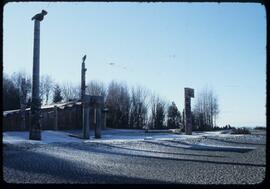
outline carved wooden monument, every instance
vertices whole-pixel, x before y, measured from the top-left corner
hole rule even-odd
[[[105,114],[101,111],[104,109],[104,97],[102,96],[93,96],[87,95],[85,94],[85,90],[87,86],[85,84],[85,73],[87,69],[85,68],[85,64],[86,54],[82,59],[81,80],[81,91],[82,111],[82,130],[83,136],[81,136],[85,139],[89,139],[90,135],[90,127],[92,123],[94,125],[95,133],[95,138],[101,138],[101,128],[104,123],[104,116],[101,114]]]
[[[29,139],[34,140],[41,140],[41,122],[40,120],[41,116],[40,112],[41,106],[40,94],[39,87],[39,82],[40,62],[40,22],[43,20],[44,16],[48,13],[44,10],[42,10],[42,12],[32,17],[32,20],[34,20],[34,37],[33,58],[33,66],[32,87],[32,92],[31,113],[31,124],[30,128]]]
[[[185,112],[184,110],[185,114],[184,113],[185,121],[185,133],[188,135],[192,135],[192,119],[191,115],[192,117],[191,108],[191,98],[195,97],[194,96],[194,89],[190,88],[184,88],[185,92]]]
[[[81,93],[82,111],[82,126],[83,138],[85,139],[89,139],[89,109],[88,105],[90,100],[89,98],[90,97],[85,95],[85,91],[86,87],[85,82],[85,74],[87,70],[85,67],[85,63],[86,55],[84,55],[84,57],[82,59],[83,63],[82,61],[81,76]]]

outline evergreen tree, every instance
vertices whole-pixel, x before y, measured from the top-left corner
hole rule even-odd
[[[168,117],[167,122],[167,126],[169,129],[176,128],[180,128],[181,120],[181,114],[178,109],[175,103],[173,101],[172,103],[168,108],[167,113],[168,111],[167,119]]]
[[[61,102],[63,98],[61,94],[61,89],[58,84],[57,86],[56,84],[56,87],[54,89],[53,101],[54,103]]]
[[[155,124],[155,128],[160,129],[164,128],[164,123],[163,125],[165,117],[164,104],[160,103],[157,103],[156,107],[156,111]]]

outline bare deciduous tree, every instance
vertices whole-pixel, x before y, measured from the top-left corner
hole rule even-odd
[[[203,130],[204,129],[209,129],[213,128],[214,124],[215,121],[216,123],[216,118],[219,112],[218,102],[217,97],[214,93],[213,90],[206,88],[205,88],[197,95],[196,100],[196,102],[193,109],[193,114],[195,126],[199,129]]]
[[[161,129],[165,127],[165,121],[166,111],[165,113],[166,106],[166,102],[163,100],[158,96],[154,94],[151,97],[151,113],[149,117],[149,127],[153,129]]]
[[[76,100],[80,99],[80,87],[78,84],[77,86],[70,83],[70,82],[66,82],[61,85],[61,93],[63,97],[63,100],[67,102],[68,101],[78,99]]]
[[[22,100],[27,100],[27,97],[30,97],[31,93],[31,77],[27,74],[24,72],[20,72],[16,73],[13,73],[11,77],[11,79],[13,82],[16,88],[19,89],[20,93],[20,97],[22,97]]]
[[[45,75],[41,77],[41,81],[42,95],[43,98],[41,99],[45,99],[45,104],[48,104],[48,100],[49,100],[53,90],[54,83],[52,78],[48,75]]]
[[[86,93],[90,95],[100,96],[104,96],[105,99],[106,93],[106,88],[104,83],[99,81],[91,81],[87,83]]]
[[[107,122],[109,127],[119,128],[123,128],[128,127],[129,114],[130,104],[130,97],[127,85],[123,83],[119,83],[115,81],[112,81],[109,85],[105,103],[109,110],[108,117],[108,122]]]
[[[25,122],[26,118],[24,117],[26,117],[25,113],[26,115],[27,98],[30,98],[31,90],[31,80],[29,75],[28,75],[24,72],[20,72],[16,73],[13,73],[12,77],[13,83],[14,81],[15,86],[19,91],[20,107],[21,111],[21,129],[24,130],[25,128],[26,123]]]
[[[135,87],[132,87],[131,92],[131,100],[130,117],[130,121],[129,121],[131,129],[132,128],[143,128],[147,126],[148,110],[149,104],[148,100],[149,96],[149,90],[146,89],[146,88],[139,86]]]

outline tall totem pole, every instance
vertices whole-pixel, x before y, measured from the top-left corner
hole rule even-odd
[[[191,103],[191,97],[194,97],[194,89],[190,88],[184,88],[185,92],[185,109],[184,113],[185,121],[185,131],[186,135],[192,135],[192,120]]]
[[[32,20],[34,20],[34,37],[33,58],[33,66],[32,87],[32,92],[31,113],[31,123],[29,137],[30,140],[41,140],[41,120],[40,122],[41,114],[40,115],[41,108],[41,104],[39,86],[40,58],[40,22],[43,20],[44,16],[48,13],[44,10],[42,10],[42,12],[32,17]]]
[[[89,109],[87,101],[89,101],[89,99],[86,99],[85,91],[86,89],[85,81],[85,77],[87,69],[85,67],[85,63],[86,55],[84,55],[84,57],[82,59],[81,75],[81,94],[82,112],[82,122],[83,138],[85,139],[89,139]],[[89,98],[88,95],[87,98]]]

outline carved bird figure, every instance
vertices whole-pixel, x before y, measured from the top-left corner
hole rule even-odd
[[[32,18],[33,21],[34,19],[40,21],[42,21],[45,15],[47,15],[47,11],[43,10],[42,11],[42,12],[37,14],[33,17]]]
[[[83,61],[84,62],[86,58],[86,55],[84,55],[82,59]]]

